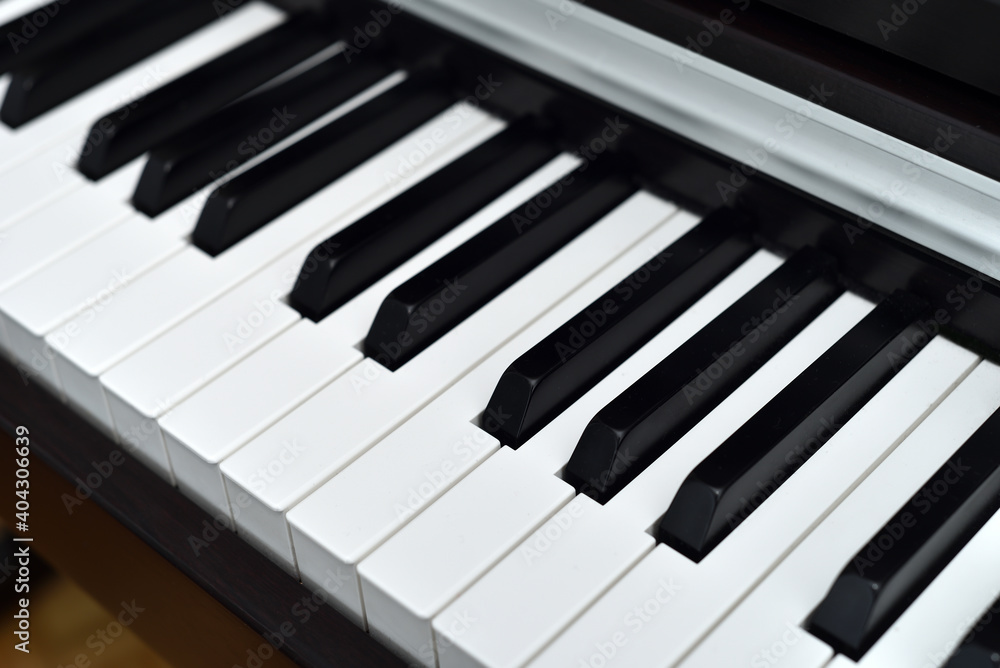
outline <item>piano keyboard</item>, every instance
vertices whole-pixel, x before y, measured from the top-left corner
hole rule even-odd
[[[0,136],[0,347],[26,377],[47,387],[142,462],[404,659],[422,666],[823,666],[997,665],[1000,534],[1000,367],[941,335],[941,307],[902,289],[876,298],[844,286],[835,257],[809,245],[788,255],[763,247],[752,217],[729,207],[696,213],[645,186],[629,162],[610,150],[625,122],[610,116],[582,152],[566,148],[542,119],[498,117],[477,103],[503,84],[484,73],[475,90],[460,91],[432,60],[403,66],[378,49],[359,53],[330,26],[252,0],[205,17],[205,2],[140,6],[126,19],[113,1],[98,20],[45,32],[4,73]],[[0,23],[17,26],[43,5],[35,0],[4,0]],[[142,40],[110,37],[97,53],[79,46],[124,21]],[[86,87],[62,71],[68,53],[79,59]],[[972,275],[956,292],[969,300],[983,283]]]

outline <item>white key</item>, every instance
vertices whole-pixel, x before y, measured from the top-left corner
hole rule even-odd
[[[650,630],[640,637],[629,637],[628,647],[619,647],[617,665],[672,665],[725,615],[847,491],[885,456],[977,360],[976,356],[941,338],[931,343],[844,426],[798,471],[697,565],[663,545],[661,576],[673,578],[678,588],[670,604],[642,626]],[[606,505],[621,514],[623,522],[648,527],[663,513],[689,471],[804,368],[811,349],[816,357],[833,342],[828,339],[849,326],[869,309],[859,298],[846,294],[652,465]],[[606,636],[626,612],[616,607],[616,601],[640,594],[636,591],[599,604],[543,653],[538,665],[571,665],[582,659],[595,626],[604,624]],[[659,639],[666,633],[673,639],[666,648]],[[634,585],[641,589],[652,581]]]
[[[80,327],[92,322],[138,277],[162,261],[163,256],[179,252],[185,245],[167,230],[135,216],[46,268],[0,294],[0,307],[10,335],[11,349],[17,359],[48,384],[58,387],[54,366],[55,351],[44,339],[47,334],[53,341],[74,336]],[[64,326],[67,319],[75,316],[79,319]]]
[[[121,171],[98,185],[81,188],[0,233],[8,235],[12,242],[0,249],[0,273],[0,301],[0,317],[11,320],[11,330],[23,329],[13,352],[26,365],[39,368],[38,378],[58,388],[53,365],[54,353],[44,344],[43,337],[81,312],[92,301],[105,301],[109,275],[127,275],[130,282],[146,271],[188,246],[186,238],[193,230],[203,204],[218,185],[250,169],[401,80],[401,76],[391,76],[297,132],[285,143],[270,147],[150,221],[127,206],[114,201],[115,196],[124,199],[123,192],[100,190],[106,186],[116,187]]]
[[[659,622],[662,616],[685,607],[677,598],[688,590],[686,584],[694,575],[697,566],[691,561],[677,562],[676,553],[661,543],[630,571],[538,656],[527,665],[531,668],[557,666],[623,668],[637,666],[652,668],[677,665],[663,651],[678,645],[689,645],[691,640],[683,631]],[[796,654],[795,668],[822,668],[833,654],[831,649],[794,625],[788,625],[777,642],[776,652],[785,652],[792,647]],[[766,668],[772,664],[762,660],[747,664],[751,668]]]
[[[856,664],[839,655],[830,668],[842,668],[856,665],[860,668],[885,668],[893,666],[942,666],[985,611],[990,609],[1000,593],[1000,574],[996,567],[1000,554],[1000,514],[995,514]]]
[[[83,146],[91,124],[103,114],[139,97],[280,24],[286,15],[280,10],[260,2],[252,2],[237,9],[97,85],[13,131],[2,143],[3,152],[0,156],[0,173],[8,173],[19,163],[54,147],[61,148],[73,163]]]
[[[358,568],[366,617],[372,636],[414,660],[432,668],[435,664],[431,619],[573,497],[573,488],[555,476],[526,467],[506,446],[478,467],[433,505],[363,561]]]
[[[449,489],[500,447],[498,441],[467,420],[456,421],[448,409],[436,401],[402,425],[375,447],[288,512],[295,555],[303,583],[315,588],[323,586],[330,574],[335,574],[335,588],[327,588],[332,604],[362,627],[366,627],[365,607],[362,603],[357,565],[379,544]],[[441,395],[461,400],[454,392]]]
[[[299,314],[280,300],[286,298],[313,244],[309,242],[295,249],[125,360],[100,378],[105,388],[118,435],[126,442],[137,448],[136,452],[159,473],[174,482],[168,457],[156,419],[213,378],[299,319]],[[463,225],[463,233],[447,236],[453,244],[472,235],[475,229]],[[353,332],[348,341],[356,341],[362,332]],[[336,345],[332,337],[324,345]]]
[[[52,202],[56,202],[68,193],[82,188],[100,191],[112,203],[124,202],[135,188],[145,162],[144,158],[135,159],[96,184],[90,183],[74,169],[74,163],[63,162],[66,157],[61,147],[56,147],[31,158],[0,177],[0,201],[4,202],[3,212],[0,216],[0,228],[7,227],[44,208]]]
[[[564,507],[433,620],[439,666],[443,668],[474,666],[497,668],[523,665],[654,546],[649,534],[619,525],[614,515],[588,497],[580,495]]]
[[[397,165],[401,157],[412,152],[422,139],[445,132],[450,145],[418,166],[424,176],[454,154],[454,142],[481,127],[488,118],[483,112],[470,112],[464,124],[447,123],[452,111],[442,114],[215,258],[211,258],[195,248],[186,248],[120,291],[99,317],[85,323],[76,317],[63,327],[75,329],[78,334],[64,337],[47,336],[46,341],[55,351],[57,373],[69,400],[107,429],[111,427],[105,399],[97,377],[126,357],[215,298],[231,289],[274,258],[300,243],[317,242],[382,204],[387,197],[383,187],[384,173]]]
[[[225,457],[282,417],[330,381],[364,358],[356,348],[340,346],[323,336],[321,330],[309,321],[301,321],[183,402],[159,419],[159,423],[177,485],[183,493],[220,519],[229,520],[249,504],[249,497],[245,494],[228,499],[219,467]]]
[[[492,351],[590,277],[584,271],[597,272],[662,221],[659,200],[640,192],[587,230],[394,373],[369,358],[331,384],[224,462],[222,468],[231,497],[240,489],[248,492],[261,467],[266,467],[292,438],[297,440],[304,452],[258,493],[236,522],[240,534],[293,573],[295,568],[284,512],[353,460],[413,413],[420,409]],[[330,442],[332,428],[338,437]],[[507,322],[510,329],[496,326]]]
[[[606,666],[613,668],[624,666],[668,666],[669,662],[657,654],[649,654],[636,646],[653,642],[661,649],[689,641],[683,634],[655,623],[658,616],[678,606],[674,599],[693,575],[696,565],[689,561],[677,563],[671,549],[660,543],[563,633],[529,664],[533,668],[548,666]]]
[[[0,24],[5,24],[21,17],[21,16],[42,8],[52,3],[44,0],[4,0],[0,5]],[[17,36],[23,38],[28,39],[28,34],[19,33]],[[33,27],[38,28],[33,23]]]
[[[559,177],[568,163],[555,161],[529,177],[318,323],[306,322],[300,323],[164,416],[160,421],[179,487],[214,512],[230,515],[218,468],[221,461],[345,371],[345,359],[352,366],[363,358],[355,346],[364,338],[381,303],[391,290],[492,223],[499,217]],[[255,410],[227,410],[228,405],[259,407]],[[276,373],[284,367],[295,367],[296,373]],[[303,360],[315,360],[306,366]],[[285,340],[294,336],[294,342]]]
[[[115,428],[121,442],[132,446],[136,455],[163,477],[173,483],[171,468],[156,419],[203,385],[300,319],[300,315],[284,301],[311,246],[301,246],[257,273],[253,277],[208,305],[101,376],[110,407]]]
[[[0,291],[7,290],[50,262],[58,259],[71,250],[105,232],[135,213],[125,202],[109,202],[102,194],[91,188],[83,188],[57,200],[41,210],[0,231],[6,243],[0,245]]]
[[[918,415],[934,410],[894,448],[749,595],[686,659],[684,666],[744,665],[763,661],[776,666],[798,666],[794,647],[782,647],[786,654],[780,657],[770,644],[779,642],[789,624],[799,628],[826,594],[843,568],[885,523],[1000,405],[1000,367],[982,361],[937,405],[925,385],[944,393],[962,377],[971,353],[934,341],[899,374],[907,374],[928,353],[941,354],[928,375],[916,376],[921,380],[902,384],[907,391],[897,393],[889,405],[905,411],[912,400],[916,403]],[[847,439],[852,421],[838,433],[841,448],[822,448],[776,492],[774,497],[806,498],[799,490],[810,485],[818,493],[837,498],[849,490],[831,490],[825,474],[838,451],[853,447],[854,452],[862,455],[879,434],[854,434],[854,442]],[[737,531],[750,530],[756,512]],[[882,422],[870,419],[865,426],[873,429]],[[880,415],[891,415],[892,409]]]
[[[320,587],[330,572],[339,574],[336,591],[329,592],[342,610],[363,624],[364,615],[357,582],[357,564],[500,446],[498,442],[474,424],[491,395],[499,377],[511,362],[542,338],[693,227],[698,219],[687,212],[677,213],[578,290],[551,309],[428,405],[287,513],[295,552],[303,582]],[[664,216],[673,209],[661,201]],[[328,511],[332,506],[342,509],[333,515]],[[535,527],[525,526],[522,536]]]

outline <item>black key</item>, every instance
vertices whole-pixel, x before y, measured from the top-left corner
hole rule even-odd
[[[572,172],[522,204],[468,241],[392,291],[382,303],[365,341],[364,353],[391,370],[396,370],[547,258],[635,192],[637,187],[626,178],[611,174],[611,170],[592,165],[584,171]]]
[[[409,79],[319,130],[215,190],[210,196],[202,212],[192,237],[195,245],[215,256],[230,247],[274,218],[349,171],[373,155],[451,106],[455,100],[450,94],[421,77]]]
[[[114,26],[121,17],[149,5],[153,0],[96,0],[72,1],[66,0],[62,2],[52,2],[31,11],[1,26],[0,32],[9,46],[0,50],[0,72],[6,72],[23,66],[75,41],[77,48],[86,48],[86,40],[93,37],[102,28]]]
[[[148,2],[115,24],[114,30],[100,31],[99,36],[86,40],[86,45],[70,44],[12,72],[12,78],[0,112],[0,120],[14,128],[32,119],[216,19],[218,15],[211,2],[182,0],[175,2]]]
[[[976,623],[953,653],[944,668],[1000,668],[1000,599],[997,599]]]
[[[746,518],[880,390],[931,338],[920,326],[919,319],[927,307],[926,301],[899,291],[882,302],[706,458],[686,478],[658,526],[656,537],[696,562],[702,559]]]
[[[527,120],[512,126],[441,169],[379,208],[317,246],[307,257],[291,295],[291,304],[307,317],[318,321],[508,190],[558,154],[558,149],[539,134]]]
[[[488,403],[486,415],[511,415],[503,421],[486,420],[483,428],[505,445],[517,448],[605,377],[752,254],[754,246],[741,231],[746,224],[740,215],[729,209],[721,209],[709,215],[697,226],[538,343],[511,364],[501,377]]]
[[[391,67],[373,61],[352,63],[335,56],[274,87],[258,92],[228,106],[203,121],[154,148],[150,153],[132,200],[137,209],[153,217],[262,152],[286,140],[295,132],[391,73]]]
[[[833,278],[834,261],[819,250],[807,247],[799,251],[600,411],[588,424],[564,471],[564,480],[602,503],[611,498],[721,402],[842,293]]]
[[[78,169],[88,178],[99,179],[150,149],[156,144],[216,111],[238,97],[252,90],[312,55],[331,45],[333,40],[329,28],[312,17],[301,17],[287,22],[210,61],[150,93],[141,99],[112,111],[95,123],[79,160]]]
[[[807,630],[853,660],[858,660],[866,652],[1000,507],[1000,414],[1000,410],[991,416],[887,523],[843,570],[824,599],[810,616]]]

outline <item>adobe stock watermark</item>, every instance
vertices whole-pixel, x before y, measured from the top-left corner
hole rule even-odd
[[[577,171],[581,173],[586,170],[589,164],[594,162],[617,141],[631,125],[623,120],[617,114],[614,118],[608,117],[603,118],[603,125],[590,140],[582,143],[571,154],[584,162]]]
[[[299,116],[288,110],[286,105],[280,109],[273,107],[271,116],[258,130],[249,134],[233,147],[232,155],[219,170],[209,170],[207,174],[212,185],[206,187],[198,186],[191,191],[191,195],[199,194],[199,196],[187,199],[179,205],[181,214],[185,220],[193,220],[200,216],[201,212],[208,200],[217,195],[219,189],[235,177],[234,172],[244,164],[271,148],[274,143],[281,141],[286,131],[293,126],[292,121]]]
[[[730,528],[734,528],[748,518],[750,514],[758,508],[797,470],[844,426],[835,415],[819,418],[819,425],[814,434],[803,442],[796,442],[786,453],[783,459],[785,466],[776,470],[769,478],[755,482],[757,489],[746,497],[739,498],[740,508],[736,513],[727,513],[726,520]]]
[[[594,137],[579,146],[571,154],[581,161],[578,167],[565,175],[550,186],[535,195],[527,202],[519,207],[508,216],[517,233],[521,233],[535,222],[565,191],[566,187],[570,185],[608,150],[630,126],[617,115],[613,118],[605,117],[603,126]]]
[[[981,616],[967,615],[955,628],[942,645],[942,650],[929,652],[925,655],[927,660],[920,668],[940,668],[945,665],[953,655],[958,653],[965,646],[971,644],[980,633],[990,625],[996,615],[1000,615],[1000,591],[994,590],[991,596],[992,604]]]
[[[223,332],[222,337],[229,353],[237,352],[252,338],[255,332],[265,324],[280,308],[293,285],[306,282],[325,263],[330,260],[334,253],[342,245],[329,237],[310,251],[300,268],[291,268],[284,272],[278,281],[278,285],[267,294],[255,299],[246,314],[237,319],[232,329]]]
[[[85,330],[86,326],[95,320],[112,302],[117,293],[129,285],[134,278],[125,267],[113,271],[107,284],[94,295],[84,300],[77,308],[78,315],[62,326],[47,335],[40,350],[33,347],[27,361],[20,359],[15,363],[22,381],[27,387],[32,377],[37,377],[48,370],[55,362],[56,353],[53,346],[64,346],[77,337]]]
[[[221,17],[246,3],[246,0],[213,0],[212,6],[218,16]]]
[[[201,552],[217,540],[224,531],[235,532],[234,520],[238,520],[243,510],[249,507],[253,501],[249,494],[239,488],[234,494],[229,494],[229,512],[216,512],[209,518],[203,519],[199,527],[200,534],[193,533],[189,534],[187,541],[195,557],[200,556]]]
[[[13,53],[17,54],[48,25],[50,21],[58,15],[62,6],[68,5],[71,0],[58,0],[40,7],[37,11],[21,16],[21,22],[16,31],[8,31],[7,39]]]
[[[287,618],[272,631],[266,631],[261,634],[266,642],[246,650],[246,661],[242,664],[234,664],[232,668],[260,668],[298,632],[299,628],[305,625],[327,604],[331,596],[345,584],[354,580],[339,567],[337,574],[327,569],[326,578],[320,587],[311,590],[310,594],[303,596],[290,607],[289,612],[290,618]]]
[[[865,572],[888,554],[910,529],[916,526],[920,517],[930,512],[936,503],[946,496],[953,487],[960,482],[965,475],[973,468],[963,463],[961,457],[955,457],[947,462],[945,467],[937,473],[935,478],[927,483],[909,500],[908,509],[899,513],[883,527],[880,531],[853,560],[852,565],[859,576],[864,576]]]
[[[583,1],[560,0],[555,9],[545,9],[543,15],[551,31],[556,31],[561,24],[565,22],[577,12],[579,8],[585,4]]]
[[[552,548],[571,528],[583,514],[584,508],[579,499],[574,499],[559,511],[539,529],[519,546],[518,553],[527,565],[531,565]]]
[[[937,128],[935,137],[925,149],[925,153],[919,153],[914,161],[904,161],[901,167],[902,177],[894,178],[887,188],[883,188],[876,196],[854,212],[856,216],[854,220],[843,224],[842,228],[848,240],[851,244],[885,216],[888,210],[896,208],[912,187],[922,176],[926,167],[933,160],[932,156],[944,155],[963,136],[950,126]]]
[[[455,645],[457,640],[467,633],[479,621],[468,610],[451,612],[446,623],[444,618],[435,621],[442,625],[447,624],[448,635],[435,633],[437,655],[435,655],[435,646],[431,643],[424,643],[417,651],[417,655],[427,663],[410,664],[410,668],[421,668],[425,665],[437,665],[436,658],[448,653]]]
[[[63,159],[53,161],[50,167],[58,182],[62,183],[68,173],[76,174],[75,167],[81,157],[88,155],[115,129],[114,121],[110,116],[106,116],[91,127],[82,147],[76,143],[76,135],[64,145]],[[108,108],[120,110],[117,116],[119,121],[125,120],[149,92],[158,88],[168,77],[159,64],[145,67],[141,80],[129,92],[108,103]]]
[[[253,336],[256,331],[265,324],[276,311],[286,293],[280,289],[274,289],[263,299],[255,300],[251,309],[248,313],[238,319],[234,328],[223,333],[222,337],[228,352],[233,353],[242,348]]]
[[[624,647],[645,628],[665,609],[682,588],[671,578],[661,578],[656,583],[656,587],[651,596],[624,615],[619,628],[604,639],[593,642],[593,651],[586,659],[581,659],[576,668],[604,668],[614,661],[623,647]]]
[[[403,331],[399,332],[394,340],[379,342],[379,351],[372,358],[377,362],[387,368],[396,360],[400,358],[407,349],[416,343],[411,330],[418,335],[423,333],[455,303],[468,290],[469,286],[465,284],[457,276],[452,279],[446,279],[443,286],[434,297],[418,308],[409,316],[407,328]]]
[[[100,461],[91,461],[91,470],[82,477],[78,476],[74,479],[75,485],[73,494],[63,493],[60,498],[68,515],[72,515],[77,507],[82,505],[88,499],[113,475],[117,468],[123,465],[127,461],[124,455],[120,450],[116,449],[110,452],[107,458]]]
[[[983,258],[980,265],[982,270],[969,276],[965,281],[958,283],[944,295],[945,302],[951,310],[941,307],[937,309],[927,318],[919,320],[916,325],[919,329],[904,338],[898,350],[890,350],[887,355],[894,371],[898,371],[910,360],[936,335],[983,290],[986,272],[1000,273],[1000,260],[995,256],[990,259]]]
[[[157,88],[167,77],[158,64],[154,67],[146,67],[146,74],[131,94],[122,98],[118,108],[117,121],[124,121],[130,116],[132,111],[140,106],[148,93]],[[92,127],[80,152],[80,157],[87,156],[103,142],[105,138],[112,134],[116,129],[115,120],[109,116],[105,116]],[[125,98],[132,100],[124,104]]]
[[[804,635],[804,631],[791,622],[786,622],[784,630],[780,637],[775,640],[769,645],[760,649],[751,659],[750,668],[769,668],[779,663],[792,647],[796,645]]]
[[[597,476],[583,482],[578,492],[595,500],[600,500],[602,494],[619,479],[627,473],[638,460],[627,446],[617,451],[611,464]]]
[[[693,35],[688,35],[683,45],[688,51],[703,55],[706,49],[710,48],[723,33],[726,27],[734,23],[739,15],[732,9],[727,8],[720,11],[715,19],[704,19],[701,23],[704,29]],[[676,49],[672,57],[679,72],[684,72],[684,67],[693,63],[693,58]],[[739,12],[744,12],[751,6],[751,0],[729,0]]]
[[[398,519],[402,520],[411,517],[453,482],[458,479],[465,469],[464,465],[480,454],[488,447],[492,440],[484,431],[477,429],[452,444],[451,456],[436,463],[435,467],[423,473],[423,480],[418,484],[400,492],[402,498],[394,503],[393,508]]]
[[[286,104],[280,110],[276,107],[271,108],[272,114],[268,121],[255,132],[250,134],[236,146],[236,153],[248,159],[254,157],[268,148],[291,125],[291,121],[297,118],[296,114],[289,112]],[[239,165],[235,160],[231,160],[224,168],[225,173]],[[222,174],[217,175],[210,172],[214,179]]]
[[[824,104],[835,95],[835,91],[827,89],[825,82],[819,85],[811,84],[808,98],[775,122],[773,127],[775,134],[769,136],[756,148],[746,150],[747,162],[731,163],[729,177],[725,180],[720,179],[716,181],[716,188],[723,203],[728,202],[730,197],[736,194],[769,160],[770,156],[779,152],[784,142],[790,141],[800,129],[812,120],[815,108]]]
[[[792,293],[790,288],[776,290],[772,305],[742,324],[740,332],[742,337],[732,342],[722,353],[713,353],[713,363],[703,370],[697,369],[698,376],[684,387],[683,393],[690,406],[735,364],[737,358],[742,357],[747,351],[747,345],[752,345],[772,326],[776,323],[779,316],[786,312],[799,299],[799,295]]]
[[[290,466],[300,457],[307,452],[307,448],[300,444],[295,438],[282,441],[279,452],[265,464],[259,467],[248,477],[247,482],[251,491],[259,495],[263,493],[267,488],[271,484],[284,473],[286,469]]]
[[[892,36],[902,28],[909,20],[914,15],[915,15],[928,0],[904,0],[899,3],[893,3],[890,7],[890,12],[885,18],[881,18],[876,21],[876,25],[884,41],[888,42]]]
[[[101,657],[122,635],[126,629],[136,621],[145,608],[139,606],[133,598],[130,602],[122,601],[117,616],[103,628],[98,629],[88,636],[85,642],[86,647],[91,651],[87,653],[79,653],[75,655],[72,662],[67,664],[59,664],[58,668],[89,668],[96,657]]]
[[[355,25],[353,30],[349,36],[345,38],[345,46],[341,53],[348,63],[373,43],[392,22],[394,16],[399,14],[403,11],[402,4],[399,0],[390,0],[383,9],[371,9],[368,14],[373,19],[361,25]]]
[[[573,319],[566,336],[555,341],[555,351],[564,363],[588,344],[590,340],[596,337],[622,306],[629,302],[635,295],[639,294],[659,270],[665,266],[668,259],[672,257],[672,253],[663,250],[658,253],[620,283],[613,288],[612,295],[586,307],[581,317]]]
[[[479,75],[473,92],[462,99],[462,103],[451,107],[438,124],[426,135],[417,139],[412,150],[401,156],[395,170],[384,172],[383,179],[386,185],[395,191],[400,190],[409,178],[413,176],[421,165],[434,155],[448,139],[450,131],[456,130],[474,116],[474,112],[482,103],[490,98],[504,84],[491,73],[486,75]]]

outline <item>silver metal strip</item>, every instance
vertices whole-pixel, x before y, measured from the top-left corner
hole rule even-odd
[[[1000,279],[1000,183],[942,158],[955,137],[953,128],[940,128],[938,145],[922,150],[827,109],[822,105],[830,90],[821,79],[813,82],[813,101],[807,101],[711,60],[712,30],[690,36],[705,46],[702,56],[569,0],[401,0],[404,9],[700,143],[734,160],[732,181],[718,184],[721,204],[739,187],[741,164],[762,171],[859,216],[857,224],[844,226],[849,239],[864,233],[867,219],[989,276]],[[732,15],[721,16],[715,31],[735,22],[750,0],[732,0]]]

